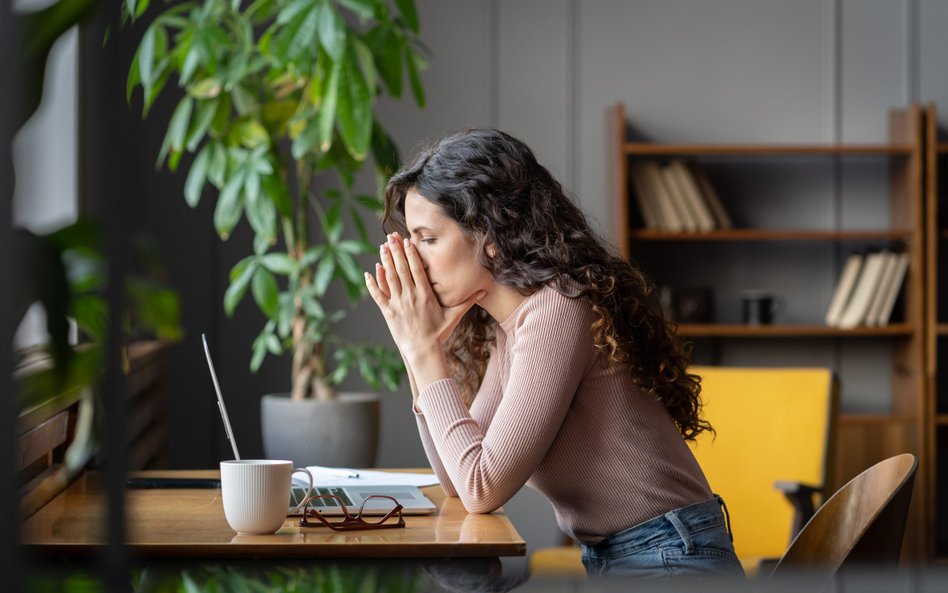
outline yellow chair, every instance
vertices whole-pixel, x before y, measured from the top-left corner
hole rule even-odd
[[[715,427],[716,435],[702,434],[692,448],[713,490],[724,498],[730,512],[735,550],[749,575],[754,574],[761,560],[779,559],[792,539],[814,512],[814,495],[820,495],[830,471],[834,427],[838,406],[839,386],[830,370],[819,368],[749,368],[696,366],[689,369],[702,377],[703,416]],[[531,554],[528,567],[532,576],[584,576],[579,547],[540,548]]]
[[[762,560],[779,559],[792,539],[809,519],[822,499],[814,503],[814,496],[821,496],[831,468],[833,437],[839,398],[839,386],[830,370],[821,368],[770,368],[692,367],[690,371],[702,376],[703,413],[716,430],[716,435],[702,434],[691,447],[713,490],[723,497],[729,509],[736,553],[750,575]]]

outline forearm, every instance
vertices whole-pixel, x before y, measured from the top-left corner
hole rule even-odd
[[[430,434],[424,416],[416,412],[416,420],[421,440],[430,465],[438,478],[441,486],[447,496],[459,496],[448,473],[445,469]]]

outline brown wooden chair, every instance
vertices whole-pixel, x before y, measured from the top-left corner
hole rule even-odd
[[[917,458],[911,454],[901,454],[882,461],[859,474],[830,497],[792,542],[775,568],[771,578],[792,578],[803,573],[810,577],[829,579],[843,569],[862,566],[883,567],[897,567],[901,552],[908,510],[917,468]]]

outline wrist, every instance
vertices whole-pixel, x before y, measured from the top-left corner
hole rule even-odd
[[[429,386],[438,381],[451,377],[444,355],[440,345],[435,345],[405,352],[407,363],[411,368],[416,384],[417,394],[413,399],[413,403],[417,403],[417,397]]]

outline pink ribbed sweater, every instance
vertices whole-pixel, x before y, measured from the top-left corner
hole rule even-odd
[[[460,497],[469,512],[491,512],[505,503],[526,483],[551,500],[560,529],[588,545],[670,510],[709,499],[713,495],[699,466],[662,404],[642,394],[627,371],[599,364],[589,328],[596,318],[586,298],[568,299],[548,286],[527,298],[499,327],[485,376],[470,411],[462,402],[455,379],[445,379],[428,386],[417,396],[417,423],[426,454],[447,495]]]

